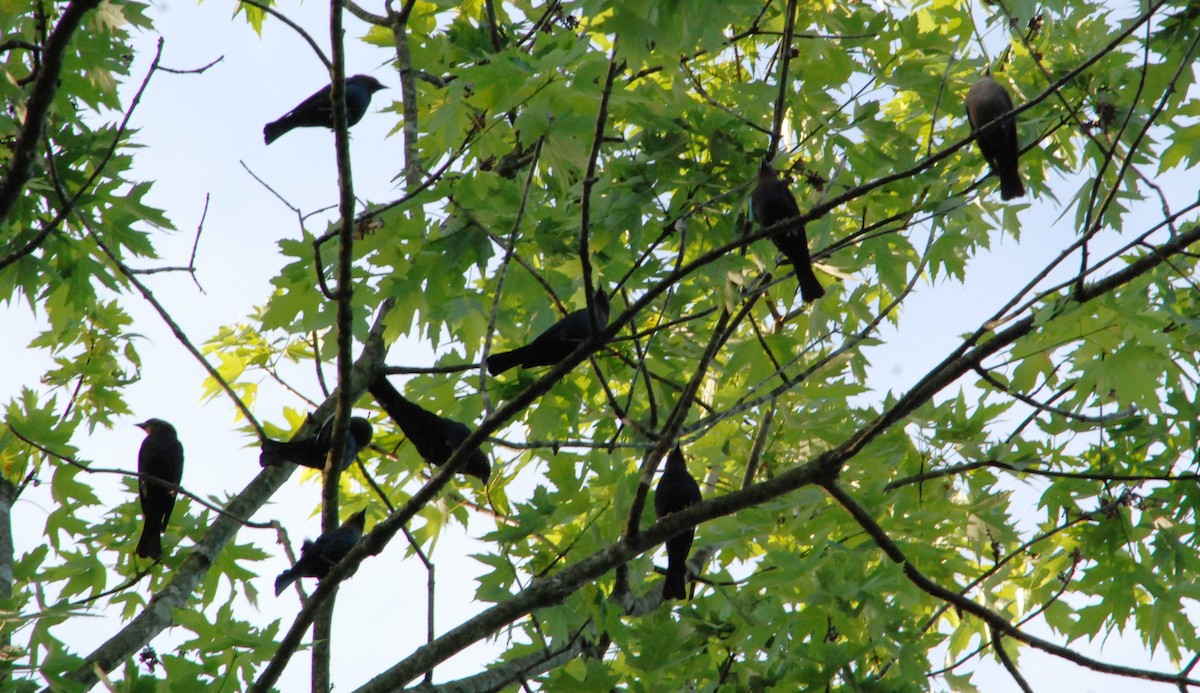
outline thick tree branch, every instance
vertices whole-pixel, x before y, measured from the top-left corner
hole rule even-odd
[[[857,451],[882,431],[908,415],[944,387],[972,369],[984,359],[1031,332],[1035,326],[1035,316],[1028,315],[971,349],[971,342],[980,332],[973,335],[928,374],[890,409],[865,428],[849,442]],[[1157,267],[1173,255],[1200,241],[1200,224],[1155,248],[1151,252],[1105,278],[1085,286],[1070,296],[1068,300],[1084,303],[1110,292]]]
[[[774,105],[771,131],[767,154],[764,160],[769,162],[773,160],[778,150],[782,132],[782,126],[788,102],[787,96],[790,92],[789,69],[792,53],[792,40],[796,18],[797,6],[796,0],[788,0],[785,12],[784,23],[784,30],[777,51],[780,63],[777,84],[778,91]]]
[[[251,518],[287,480],[295,469],[294,465],[268,466],[244,489],[224,507],[229,516],[219,516],[172,575],[166,586],[152,597],[148,605],[123,628],[85,658],[84,662],[64,678],[90,687],[99,681],[98,672],[110,672],[147,645],[154,637],[173,623],[172,610],[186,607],[191,596],[218,555],[232,539],[242,525],[232,517]],[[383,340],[384,319],[392,308],[392,301],[386,301],[381,306],[374,326],[355,367],[355,376],[350,385],[353,392],[362,395],[370,379],[383,362],[385,351]],[[332,414],[333,402],[326,402],[318,411],[314,421],[319,421]],[[298,434],[314,433],[315,426],[307,424]],[[48,686],[41,693],[54,693]]]
[[[633,537],[628,537],[583,559],[542,582],[535,583],[508,600],[472,617],[359,688],[360,693],[395,690],[474,642],[485,638],[532,610],[563,601],[580,586],[595,579],[657,545],[681,529],[773,499],[813,483],[831,484],[836,472],[861,449],[983,359],[1024,335],[1034,325],[1032,316],[974,348],[968,354],[942,362],[894,405],[894,406],[835,449],[745,489],[709,499],[672,515]],[[1085,288],[1072,298],[1083,301],[1104,295],[1158,267],[1169,256],[1200,240],[1200,225],[1169,241],[1117,273]],[[492,420],[506,418],[506,407],[499,410],[468,438],[464,445],[477,443],[471,438],[488,434]],[[579,361],[582,349],[556,367],[535,386]],[[329,575],[348,573],[346,563],[357,554],[367,553],[362,544]],[[1024,633],[1000,631],[1026,641]],[[620,329],[621,318],[608,329]],[[646,295],[634,305],[653,299]],[[447,475],[452,470],[445,468],[438,475]]]
[[[597,165],[604,138],[613,84],[618,68],[618,38],[613,41],[609,64],[599,106],[589,159],[583,182],[580,217],[579,258],[586,298],[586,304],[593,331],[597,331],[599,327],[596,310],[592,276],[592,267],[590,253],[590,238],[592,190],[596,181]]]
[[[82,185],[67,199],[63,190],[58,191],[63,202],[55,217],[49,221],[27,242],[0,259],[0,270],[33,253],[62,223],[75,209],[76,203],[96,182],[105,171],[125,134],[130,120],[155,72],[161,69],[160,63],[164,41],[161,37],[157,43],[156,52],[149,69],[125,112],[121,122],[114,134],[111,142],[98,162],[90,167],[92,171],[86,182]],[[53,154],[47,141],[47,158],[52,158]],[[0,222],[4,218],[0,214]]]
[[[419,111],[415,72],[407,36],[407,21],[414,4],[413,0],[407,0],[400,13],[393,12],[389,2],[387,9],[388,21],[393,37],[397,60],[397,69],[401,84],[402,128],[404,159],[404,175],[408,190],[406,197],[413,195],[422,187],[421,179],[424,168],[420,159],[418,147],[419,131],[418,115]],[[450,161],[454,161],[457,157],[450,157]],[[436,177],[430,177],[431,182]]]
[[[35,156],[40,144],[48,115],[58,88],[64,57],[73,35],[87,13],[98,6],[101,0],[72,0],[66,7],[40,53],[40,68],[25,108],[25,120],[14,145],[6,174],[0,184],[0,224],[8,218],[32,174]]]
[[[340,524],[339,509],[339,484],[341,464],[347,441],[351,411],[355,397],[348,386],[353,377],[353,253],[355,204],[350,154],[346,102],[344,29],[341,0],[330,0],[331,83],[332,120],[338,177],[340,219],[338,241],[336,308],[337,379],[338,384],[331,440],[323,471],[322,492],[322,533],[334,532]],[[331,595],[318,611],[313,626],[312,693],[328,693],[332,688],[330,665],[332,649],[332,625],[335,595]],[[318,274],[323,270],[317,265]]]
[[[801,466],[751,488],[702,502],[679,513],[669,515],[632,539],[623,539],[538,582],[459,625],[358,689],[358,693],[392,691],[419,676],[426,670],[472,643],[484,638],[536,609],[563,602],[583,584],[596,580],[614,568],[655,547],[685,528],[704,520],[731,514],[737,510],[755,505],[799,487],[819,482],[820,465],[814,463]]]
[[[404,690],[416,693],[493,693],[532,677],[558,668],[586,652],[590,642],[580,637],[576,637],[566,645],[556,649],[548,649],[521,657],[479,674],[454,681],[436,685],[431,685],[426,683]]]
[[[351,0],[342,0],[346,10],[359,19],[365,22],[378,26],[387,26],[387,18],[380,15],[373,14]]]
[[[0,601],[6,601],[12,598],[14,551],[12,532],[12,506],[18,495],[17,485],[0,475]],[[7,688],[12,682],[12,667],[7,665],[0,665],[0,684]],[[7,648],[12,642],[7,628],[0,636],[0,649]]]

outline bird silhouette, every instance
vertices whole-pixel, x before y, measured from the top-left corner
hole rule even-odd
[[[263,130],[265,143],[269,145],[281,136],[298,127],[320,127],[333,128],[331,86],[327,85],[306,99],[282,117],[266,125]],[[345,80],[345,101],[348,126],[352,126],[359,122],[365,114],[375,92],[386,88],[381,82],[368,75],[355,75]]]
[[[660,519],[670,514],[681,511],[701,501],[699,485],[689,472],[681,448],[677,445],[668,455],[666,465],[655,491],[654,504],[656,516]],[[687,599],[687,560],[695,533],[694,527],[689,527],[666,541],[668,566],[662,594],[664,599]]]
[[[162,557],[161,535],[165,533],[175,502],[177,493],[176,489],[162,484],[160,480],[177,486],[181,480],[183,467],[183,450],[173,426],[162,420],[153,418],[136,425],[147,433],[141,445],[138,456],[139,487],[139,498],[144,520],[143,530],[135,551],[138,556],[158,560]]]
[[[527,368],[531,367],[553,365],[567,357],[581,344],[593,336],[593,326],[589,311],[585,308],[570,313],[544,331],[528,344],[513,350],[489,355],[486,362],[489,373],[494,376],[518,366]],[[593,304],[598,327],[602,329],[607,326],[610,310],[609,298],[599,287],[595,292]]]
[[[364,509],[351,516],[336,529],[323,534],[315,541],[305,541],[302,546],[300,557],[292,568],[284,571],[275,579],[275,593],[278,597],[290,584],[302,577],[313,577],[324,579],[332,567],[338,563],[360,540],[364,531],[366,510]]]
[[[260,465],[264,467],[284,461],[311,468],[323,470],[332,441],[333,418],[331,415],[321,427],[315,437],[289,441],[263,440],[260,455]],[[343,471],[352,464],[358,453],[367,446],[372,438],[372,427],[366,419],[359,417],[351,417],[349,424],[349,432],[340,467]]]
[[[798,217],[800,213],[798,205],[786,182],[780,179],[770,164],[764,161],[760,166],[755,187],[751,196],[751,207],[753,215],[761,227],[768,228],[786,220]],[[803,301],[812,302],[824,295],[825,291],[813,272],[804,224],[794,221],[773,232],[769,238],[772,242],[787,258],[795,271]]]
[[[1011,116],[1003,117],[1014,108],[1009,92],[989,74],[985,74],[969,88],[965,103],[969,123],[977,143],[992,171],[1000,179],[1002,200],[1008,200],[1023,196],[1025,191],[1018,169],[1019,150],[1015,118]],[[1004,120],[984,133],[977,132],[986,125],[1002,117]]]
[[[412,443],[423,459],[434,466],[443,466],[452,453],[470,435],[470,430],[466,425],[430,412],[403,397],[384,376],[379,376],[369,385],[368,389],[377,402],[388,414]],[[486,454],[478,448],[469,453],[465,466],[460,467],[460,473],[477,477],[486,484],[490,476],[491,467]]]

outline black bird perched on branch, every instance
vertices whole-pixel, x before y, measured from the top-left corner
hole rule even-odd
[[[470,429],[462,423],[431,413],[403,397],[384,376],[380,376],[371,383],[368,389],[377,402],[397,424],[425,461],[435,466],[443,466],[453,452],[470,435]],[[491,466],[485,453],[477,448],[470,452],[464,466],[459,469],[461,473],[477,477],[486,484],[490,476]]]
[[[144,518],[143,530],[136,548],[136,554],[141,557],[159,560],[162,556],[161,535],[165,533],[176,499],[177,490],[155,480],[160,480],[177,486],[181,481],[183,466],[183,450],[173,426],[165,421],[153,418],[136,425],[147,433],[141,445],[138,456],[139,487],[139,499]]]
[[[529,344],[510,351],[489,355],[486,363],[489,373],[494,376],[518,366],[527,367],[554,365],[570,355],[579,345],[593,336],[593,326],[587,307],[569,314],[544,331]],[[609,298],[601,288],[596,289],[593,305],[598,329],[607,327],[610,310]]]
[[[751,204],[753,216],[761,227],[767,228],[785,220],[797,217],[801,214],[798,205],[786,182],[780,179],[769,163],[764,161],[761,165],[757,177],[757,183],[751,195]],[[794,269],[800,288],[802,299],[806,302],[812,302],[824,295],[825,291],[813,272],[804,225],[798,222],[791,222],[773,232],[769,238],[777,249],[783,252]]]
[[[678,445],[668,454],[666,465],[655,491],[654,504],[656,516],[660,519],[669,514],[681,511],[701,501],[699,485],[689,472],[683,454]],[[689,527],[666,541],[668,565],[663,591],[663,599],[687,599],[687,560],[695,533],[694,527]]]
[[[336,529],[321,535],[316,541],[305,541],[302,546],[300,557],[292,568],[282,572],[275,581],[275,593],[278,597],[291,583],[302,577],[315,577],[323,580],[333,566],[337,564],[360,540],[364,531],[366,510],[364,509],[353,515]]]
[[[980,135],[977,131],[986,125],[1004,116],[1014,108],[1010,95],[990,74],[984,74],[969,90],[965,102],[969,123],[978,145],[994,174],[1000,178],[1002,199],[1007,200],[1022,196],[1026,193],[1018,171],[1019,150],[1015,118],[1011,116],[1005,117],[1002,122]]]
[[[327,456],[332,443],[333,423],[333,416],[330,416],[321,427],[315,437],[284,442],[267,439],[263,439],[260,457],[260,465],[264,467],[284,461],[320,470],[324,469]],[[351,465],[359,452],[367,446],[372,438],[373,431],[369,421],[360,417],[351,417],[349,424],[349,433],[340,467],[343,471]]]
[[[320,127],[333,128],[331,86],[327,85],[310,96],[281,118],[266,125],[263,130],[265,143],[268,145],[291,130],[298,127]],[[374,77],[366,75],[355,75],[346,79],[345,86],[345,101],[348,126],[353,126],[364,116],[375,92],[387,88]]]

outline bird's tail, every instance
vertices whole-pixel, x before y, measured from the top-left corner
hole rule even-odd
[[[812,268],[811,260],[806,251],[803,255],[797,253],[784,253],[793,267],[800,289],[803,301],[812,302],[825,295],[825,290],[819,282]]]
[[[1025,189],[1018,173],[1014,170],[1009,172],[1000,173],[1001,195],[1003,200],[1009,200],[1015,198],[1025,196]]]
[[[264,439],[261,446],[260,460],[260,466],[265,467],[270,465],[277,464],[285,460],[285,454],[284,452],[287,448],[287,443],[270,439]]]
[[[147,517],[144,523],[143,528],[135,553],[140,557],[158,560],[162,558],[161,529],[159,523]]]
[[[524,362],[525,358],[524,350],[525,346],[514,350],[488,355],[486,364],[488,371],[491,375],[495,376],[520,365]]]
[[[669,564],[663,586],[663,591],[662,596],[663,600],[677,599],[686,601],[687,597],[686,581],[687,583],[687,569],[686,564],[679,566]]]
[[[269,145],[292,128],[289,125],[283,122],[284,118],[267,124],[263,130],[265,144]]]
[[[812,302],[825,295],[825,290],[819,282],[810,264],[795,265],[795,270],[801,293],[804,302]]]
[[[275,592],[276,596],[280,596],[298,577],[293,569],[289,569],[282,572],[277,578],[275,582]]]

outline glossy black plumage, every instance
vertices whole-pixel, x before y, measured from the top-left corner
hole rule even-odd
[[[1007,200],[1023,196],[1025,191],[1018,169],[1019,150],[1015,118],[1008,117],[1000,124],[981,134],[976,133],[980,128],[1013,110],[1013,103],[1006,89],[989,75],[985,74],[970,88],[965,102],[969,123],[978,145],[994,174],[1000,179],[1002,200]]]
[[[666,465],[655,491],[654,502],[655,513],[658,518],[680,511],[701,501],[699,485],[689,472],[682,452],[677,445],[667,456]],[[687,599],[687,560],[695,533],[694,527],[690,527],[667,540],[668,567],[663,587],[663,599]]]
[[[353,515],[336,529],[321,535],[315,542],[305,541],[295,566],[282,572],[275,581],[275,593],[278,597],[291,583],[302,577],[315,577],[323,580],[330,570],[335,565],[358,543],[364,532],[366,509]]]
[[[177,491],[156,481],[161,480],[177,486],[181,481],[183,466],[183,450],[173,425],[158,419],[151,419],[136,425],[147,433],[138,454],[139,498],[144,520],[143,530],[136,548],[136,555],[157,560],[162,558],[161,536],[165,533],[176,499]]]
[[[760,167],[757,177],[757,183],[751,195],[751,205],[754,218],[761,227],[767,228],[785,220],[798,217],[800,213],[798,205],[786,182],[780,179],[772,167],[765,161]],[[825,291],[813,272],[804,225],[798,222],[791,222],[771,234],[770,240],[787,258],[795,271],[803,301],[812,302],[824,295]]]
[[[263,441],[260,456],[260,465],[265,466],[285,461],[316,469],[324,469],[325,463],[332,441],[333,417],[331,416],[321,427],[315,437],[284,442],[267,439]],[[373,433],[371,425],[366,419],[359,417],[351,417],[349,424],[349,432],[340,468],[344,470],[352,464],[358,453],[369,444]]]
[[[513,350],[489,355],[486,363],[489,373],[494,376],[518,366],[528,367],[553,365],[567,357],[583,342],[593,337],[592,323],[588,310],[584,308],[569,314],[548,328],[529,344]],[[597,321],[601,329],[607,326],[610,310],[609,299],[603,290],[598,289],[593,297]]]
[[[306,99],[282,117],[264,126],[264,140],[267,145],[293,129],[299,127],[320,127],[333,128],[331,88],[328,84]],[[373,77],[366,75],[355,75],[346,79],[345,98],[348,125],[353,126],[364,116],[370,104],[373,93],[386,87]]]
[[[423,459],[434,466],[441,466],[448,460],[451,454],[470,434],[470,430],[465,424],[431,413],[403,397],[384,376],[380,376],[370,384],[368,389],[377,402],[388,414],[412,443]],[[490,476],[491,466],[485,453],[477,448],[469,454],[466,465],[460,468],[461,473],[477,477],[486,484]]]

